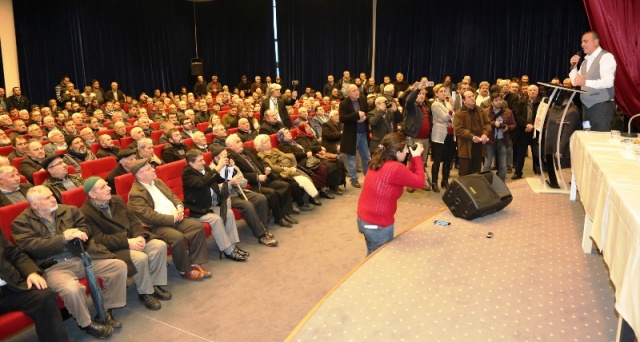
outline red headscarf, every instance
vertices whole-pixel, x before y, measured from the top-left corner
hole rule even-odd
[[[302,135],[309,138],[313,138],[315,136],[313,132],[313,130],[311,130],[311,133],[307,133],[306,131],[306,127],[310,127],[308,122],[306,121],[301,121],[298,125],[298,135]]]

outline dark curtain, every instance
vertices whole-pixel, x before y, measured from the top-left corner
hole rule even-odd
[[[619,0],[600,1],[584,0],[584,4],[589,20],[593,29],[599,33],[601,46],[612,53],[615,57],[617,64],[615,82],[615,97],[622,110],[629,115],[640,113],[640,66],[640,25],[637,19],[640,9],[640,5],[637,1]]]
[[[184,85],[191,92],[196,78],[190,74],[190,60],[195,57],[194,20],[194,3],[183,0],[160,1],[144,0],[129,1],[125,0],[99,1],[65,0],[59,1],[32,0],[28,1],[14,1],[14,7],[22,92],[38,104],[54,97],[54,88],[64,74],[69,76],[79,90],[93,79],[98,79],[106,91],[112,81],[117,81],[122,91],[137,97],[140,92],[151,92],[155,89],[178,91]],[[208,3],[196,3],[198,30],[199,56],[204,62],[205,82],[215,72],[223,83],[236,84],[243,73],[264,73],[274,69],[273,35],[270,3],[266,1],[236,0],[218,0]]]
[[[372,0],[330,0],[320,1],[276,0],[277,11],[279,64],[281,76],[289,86],[291,80],[299,80],[301,87],[309,86],[321,91],[327,80],[327,75],[333,74],[337,82],[342,76],[343,71],[349,70],[353,79],[361,72],[370,73],[371,68],[372,34]]]
[[[460,81],[464,75],[470,75],[475,83],[486,80],[493,84],[497,78],[529,75],[531,81],[549,81],[556,76],[562,79],[568,77],[569,59],[579,49],[581,34],[589,28],[581,0],[500,1],[462,1],[448,3],[414,0],[378,0],[376,34],[376,81],[381,82],[382,76],[389,75],[394,81],[396,72],[404,72],[406,82],[414,82],[424,75],[439,84],[446,75],[451,75],[454,82]]]

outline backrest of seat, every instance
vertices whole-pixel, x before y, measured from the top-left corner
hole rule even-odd
[[[71,205],[75,206],[79,208],[85,203],[87,196],[84,192],[84,187],[80,187],[75,189],[69,190],[62,192],[62,203],[67,205]]]
[[[82,178],[86,179],[92,176],[96,176],[100,177],[104,179],[112,170],[116,168],[117,162],[114,157],[107,157],[88,161],[81,162],[81,168]]]
[[[278,135],[276,134],[272,134],[270,135],[269,136],[272,148],[278,148],[279,146]]]
[[[233,128],[231,128],[227,129],[227,134],[230,135],[238,132],[239,128],[237,127]]]
[[[125,203],[128,203],[128,196],[134,182],[136,178],[130,173],[128,173],[123,175],[115,177],[114,181],[116,189],[116,194],[122,197]]]
[[[3,156],[7,156],[10,154],[14,151],[14,147],[12,146],[3,146],[1,147],[0,148],[0,155]]]
[[[244,141],[243,145],[252,149],[255,150],[254,142],[253,140],[249,140],[245,142]]]
[[[159,130],[162,123],[163,122],[150,122],[150,128],[153,130]]]
[[[198,123],[196,126],[198,130],[204,133],[208,128],[209,127],[209,123],[207,122],[201,122],[203,123]]]
[[[209,165],[211,163],[212,159],[211,152],[209,151],[203,154],[204,161],[206,165]]]
[[[7,205],[9,206],[0,207],[0,227],[5,235],[9,241],[13,242],[13,239],[11,235],[11,226],[16,217],[22,213],[25,209],[29,207],[29,203],[27,201],[23,201],[15,204]]]
[[[184,168],[186,164],[186,160],[183,159],[181,160],[157,166],[156,169],[156,174],[158,178],[162,180],[173,193],[182,201],[184,200],[184,195],[182,179],[182,173]]]
[[[166,143],[162,144],[156,145],[153,146],[154,153],[158,158],[162,160],[162,151],[166,145]]]
[[[150,132],[150,137],[155,143],[159,142],[159,140],[164,132],[163,130],[155,130]]]
[[[98,142],[93,142],[95,143],[92,143],[91,147],[91,151],[94,155],[97,154],[97,153],[101,146]]]
[[[205,135],[207,143],[208,144],[212,143],[214,139],[214,137],[213,133],[209,133],[205,134]]]
[[[192,138],[188,138],[183,140],[183,144],[189,147],[193,147],[193,140]]]
[[[25,156],[21,157],[17,157],[12,160],[12,164],[15,168],[19,170],[20,168],[19,166],[23,159],[24,161],[25,157]]]
[[[292,136],[292,139],[295,140],[299,132],[298,128],[294,128],[290,129],[290,132]]]
[[[120,147],[124,149],[125,148],[134,141],[132,137],[124,137],[120,139]]]

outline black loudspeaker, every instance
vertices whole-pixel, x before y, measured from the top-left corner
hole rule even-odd
[[[191,75],[194,76],[203,76],[204,73],[202,59],[198,58],[195,58],[191,59]]]
[[[451,182],[447,190],[443,195],[442,199],[454,216],[469,220],[488,215],[501,210],[507,206],[513,199],[509,189],[502,180],[491,172],[487,171],[461,177]]]

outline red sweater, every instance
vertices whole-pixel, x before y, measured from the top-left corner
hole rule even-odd
[[[421,188],[425,186],[425,179],[421,156],[415,156],[411,160],[407,168],[400,162],[388,160],[377,170],[368,170],[358,202],[357,214],[360,219],[368,223],[375,224],[379,226],[385,227],[394,223],[394,215],[397,209],[397,201],[403,193],[404,187]]]

